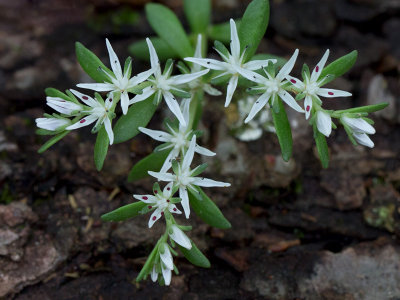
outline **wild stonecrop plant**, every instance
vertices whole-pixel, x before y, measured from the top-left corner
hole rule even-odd
[[[162,143],[152,153],[135,164],[129,174],[128,181],[141,179],[149,175],[157,180],[149,194],[133,195],[137,201],[121,207],[102,216],[103,221],[122,221],[140,215],[150,215],[148,223],[149,229],[160,219],[165,220],[165,231],[158,241],[138,276],[137,281],[145,279],[149,274],[152,280],[166,285],[170,285],[172,272],[179,273],[172,257],[177,255],[177,248],[193,264],[200,267],[210,267],[210,263],[185,232],[191,231],[191,227],[184,225],[176,216],[181,214],[189,218],[192,211],[208,224],[215,227],[226,229],[231,227],[230,223],[202,189],[210,187],[230,187],[229,183],[202,177],[201,173],[207,169],[207,164],[193,165],[195,155],[213,156],[217,154],[197,144],[202,133],[196,129],[202,115],[205,96],[218,96],[225,93],[224,107],[228,107],[235,98],[236,91],[250,95],[249,99],[255,99],[244,123],[251,122],[261,111],[270,110],[284,160],[288,161],[292,155],[292,135],[286,111],[292,109],[304,115],[313,129],[316,146],[323,168],[328,167],[329,155],[326,139],[339,123],[343,126],[351,142],[369,147],[375,146],[368,135],[375,133],[372,120],[367,117],[369,113],[384,109],[386,103],[334,111],[323,109],[325,98],[348,97],[352,95],[348,92],[322,87],[347,72],[355,63],[358,51],[353,51],[327,65],[329,49],[312,69],[304,64],[300,79],[290,75],[298,57],[299,50],[295,49],[290,59],[286,61],[281,58],[267,54],[255,54],[258,46],[266,31],[269,17],[269,4],[267,0],[252,0],[240,21],[231,19],[227,24],[210,25],[211,7],[210,0],[185,0],[184,11],[192,33],[187,35],[175,14],[165,6],[151,3],[146,5],[146,13],[150,24],[158,36],[136,43],[129,49],[139,57],[151,60],[149,70],[133,75],[131,57],[127,58],[122,66],[110,43],[106,40],[111,69],[101,62],[98,57],[80,43],[76,42],[76,56],[82,68],[96,83],[81,83],[76,86],[87,90],[85,94],[72,89],[62,92],[53,88],[46,89],[47,104],[57,112],[36,119],[38,134],[54,136],[38,150],[43,152],[73,130],[90,125],[97,135],[94,151],[94,160],[97,170],[101,170],[110,145],[130,140],[141,132]],[[164,130],[148,129],[147,125],[158,108],[163,109],[168,107],[176,119],[164,121]],[[214,48],[221,60],[207,58],[206,51],[209,37],[221,39],[214,41]],[[176,65],[181,74],[175,74],[173,57],[181,59]]]

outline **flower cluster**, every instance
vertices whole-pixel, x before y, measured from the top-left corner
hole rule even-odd
[[[198,35],[194,52],[189,40],[181,45],[184,49],[173,49],[179,52],[182,60],[177,65],[181,74],[174,75],[174,62],[169,58],[162,69],[157,51],[150,39],[146,39],[150,60],[151,69],[132,76],[132,59],[128,58],[122,66],[108,39],[106,43],[111,69],[104,66],[96,56],[82,45],[77,44],[78,60],[83,68],[97,83],[79,83],[76,87],[93,91],[94,95],[87,95],[73,89],[68,90],[64,93],[54,89],[46,89],[47,103],[55,112],[36,119],[39,134],[54,135],[39,151],[45,150],[72,130],[93,124],[92,133],[98,132],[95,149],[95,163],[99,171],[102,167],[109,145],[130,139],[140,132],[162,143],[154,152],[137,163],[128,175],[136,179],[149,175],[160,181],[167,183],[162,191],[157,181],[153,186],[152,194],[132,195],[137,201],[122,207],[102,216],[103,220],[118,221],[141,214],[150,214],[148,227],[152,228],[158,220],[165,219],[165,230],[147,260],[137,280],[150,276],[152,280],[167,285],[171,283],[172,271],[178,272],[173,259],[177,247],[189,261],[198,266],[209,267],[209,261],[183,231],[189,231],[191,227],[178,224],[174,217],[183,213],[188,220],[192,208],[206,223],[219,228],[230,228],[230,223],[203,191],[202,187],[230,187],[229,183],[198,176],[208,167],[205,163],[192,167],[195,154],[214,157],[216,153],[196,143],[201,132],[196,130],[197,122],[201,118],[204,93],[215,97],[223,94],[210,83],[226,84],[225,107],[238,100],[240,122],[247,128],[236,136],[247,141],[259,138],[264,127],[277,134],[285,161],[289,159],[292,151],[291,131],[284,104],[304,116],[314,130],[314,136],[323,167],[330,160],[319,153],[328,153],[325,140],[336,129],[335,118],[342,125],[353,143],[371,147],[375,146],[369,135],[374,134],[373,121],[367,118],[368,113],[384,108],[384,104],[335,111],[323,108],[323,99],[352,96],[349,92],[322,87],[350,68],[355,61],[340,59],[325,67],[329,54],[328,49],[312,71],[305,64],[301,72],[302,80],[291,75],[300,51],[296,49],[290,59],[283,63],[270,56],[258,58],[251,57],[266,29],[265,17],[269,11],[268,0],[252,0],[250,12],[261,10],[254,19],[244,14],[238,33],[235,21],[230,18],[230,50],[222,42],[214,41],[215,49],[223,61],[202,56],[202,50],[207,43],[205,32]],[[165,121],[166,131],[148,129],[147,125],[162,99],[176,119]],[[152,4],[159,23],[172,14],[157,4]],[[164,36],[164,42],[170,46],[181,41],[171,32],[171,42]],[[114,127],[112,123],[119,109],[122,113]],[[235,99],[235,91],[244,87],[241,95]],[[166,22],[169,29],[176,23],[174,19]],[[187,0],[197,4],[197,0]],[[182,33],[179,27],[176,32]]]

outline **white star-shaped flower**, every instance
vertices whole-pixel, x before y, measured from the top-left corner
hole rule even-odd
[[[319,96],[330,98],[335,97],[345,97],[353,95],[349,92],[333,89],[321,88],[321,86],[325,84],[330,76],[330,74],[320,79],[320,75],[321,75],[329,55],[329,49],[328,49],[313,70],[311,76],[305,72],[303,73],[304,78],[304,82],[289,75],[285,76],[299,91],[305,95],[304,103],[305,113],[306,119],[308,119],[313,105],[313,98],[316,98],[318,102],[321,102]]]
[[[150,210],[154,210],[149,220],[148,225],[150,229],[156,221],[161,218],[165,211],[167,210],[172,213],[181,214],[180,210],[176,208],[176,205],[171,202],[171,198],[173,195],[173,183],[168,183],[164,189],[162,193],[158,187],[157,183],[153,189],[155,195],[133,195],[133,197],[147,204],[147,208]]]
[[[78,84],[77,87],[89,89],[100,92],[104,92],[121,93],[121,107],[124,115],[126,114],[129,106],[129,97],[128,93],[139,84],[146,80],[153,72],[152,69],[140,73],[134,77],[130,78],[132,69],[132,61],[130,61],[124,73],[123,73],[120,62],[109,41],[106,38],[106,43],[109,55],[111,67],[113,72],[113,76],[103,70],[104,72],[109,78],[111,82],[97,83]]]
[[[91,124],[97,121],[93,129],[98,129],[100,125],[104,124],[106,130],[109,138],[110,145],[114,144],[113,143],[114,137],[113,131],[111,125],[111,119],[114,114],[111,110],[113,103],[112,98],[107,98],[105,102],[100,102],[87,95],[85,95],[75,90],[69,90],[76,96],[84,103],[89,107],[83,108],[81,112],[82,114],[86,114],[86,116],[80,119],[80,120],[66,128],[67,130],[71,130],[83,127]]]
[[[287,82],[286,78],[293,68],[298,55],[298,49],[296,49],[293,55],[281,69],[275,77],[264,69],[264,73],[268,76],[266,77],[262,76],[257,73],[250,71],[245,70],[241,70],[241,75],[254,82],[258,83],[258,86],[250,88],[253,91],[263,93],[256,101],[253,106],[248,116],[245,120],[245,124],[251,121],[260,110],[265,107],[269,100],[272,99],[270,103],[272,107],[277,97],[279,97],[287,104],[296,111],[301,112],[305,111],[300,107],[296,101],[285,89]]]
[[[139,127],[139,130],[143,133],[158,141],[166,143],[158,149],[160,151],[168,149],[172,149],[168,155],[160,171],[162,173],[167,171],[171,168],[172,164],[172,160],[176,159],[180,153],[183,155],[188,147],[190,142],[189,138],[193,131],[188,127],[189,123],[189,110],[191,99],[184,99],[182,103],[183,116],[186,123],[185,126],[179,123],[179,128],[173,128],[170,124],[166,123],[169,133],[161,131],[148,129],[143,127]],[[209,150],[196,144],[195,147],[195,152],[207,156],[213,156],[217,154]]]
[[[164,74],[161,73],[161,69],[158,57],[155,49],[150,40],[147,37],[146,41],[149,49],[151,66],[155,74],[147,80],[152,83],[152,85],[143,89],[142,94],[137,95],[128,102],[131,104],[145,100],[152,95],[156,93],[156,102],[159,103],[162,96],[171,111],[177,118],[182,125],[187,125],[173,92],[187,93],[179,87],[182,85],[190,82],[206,74],[209,70],[204,70],[190,74],[171,76],[173,64],[171,63],[168,69],[164,70]]]
[[[243,62],[246,49],[240,52],[240,43],[237,32],[236,25],[233,19],[230,19],[231,38],[230,47],[231,52],[226,55],[217,49],[216,50],[224,61],[222,62],[214,59],[193,57],[184,58],[189,61],[213,70],[224,71],[215,78],[231,74],[232,76],[229,81],[227,88],[225,107],[229,105],[232,99],[234,91],[236,90],[238,79],[242,69],[254,71],[266,66],[271,62],[276,63],[276,59],[262,60],[255,60],[244,63]]]
[[[148,172],[150,175],[162,181],[173,182],[175,187],[179,187],[179,196],[182,200],[181,203],[185,213],[186,218],[189,218],[190,212],[189,200],[187,188],[196,193],[198,192],[195,186],[210,187],[226,187],[230,186],[230,183],[221,182],[206,178],[202,177],[195,177],[199,174],[205,169],[205,165],[201,165],[192,170],[190,169],[190,165],[193,159],[196,143],[196,137],[194,134],[193,136],[188,149],[181,163],[179,165],[175,160],[173,163],[173,168],[174,174],[149,171]]]
[[[372,148],[374,147],[374,145],[373,141],[369,138],[368,134],[375,134],[375,129],[368,122],[361,118],[353,118],[345,116],[342,116],[340,120],[344,126],[347,126],[350,130],[353,136],[358,143],[365,146]]]

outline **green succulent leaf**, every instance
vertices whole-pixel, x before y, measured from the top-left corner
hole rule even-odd
[[[102,168],[108,151],[109,145],[109,138],[104,125],[103,124],[97,135],[96,141],[94,149],[94,160],[96,168],[99,172]]]
[[[189,189],[188,188],[190,205],[198,216],[206,223],[212,226],[217,228],[226,229],[231,228],[230,222],[224,217],[222,213],[212,200],[204,193],[202,189],[198,187],[198,195],[195,195],[194,192]]]
[[[148,176],[148,171],[152,171],[159,172],[164,162],[171,150],[172,149],[166,149],[166,150],[154,152],[147,156],[142,159],[134,165],[129,173],[128,178],[129,182],[137,180],[144,178]]]
[[[104,72],[104,71],[113,76],[111,70],[107,68],[95,54],[88,49],[82,44],[77,41],[75,45],[76,47],[76,53],[77,59],[79,63],[85,72],[93,79],[97,82],[110,82],[109,78]]]
[[[67,134],[71,131],[67,130],[60,133],[59,133],[53,137],[44,144],[39,148],[38,153],[42,153],[59,141],[67,135]]]
[[[63,99],[67,101],[71,101],[70,97],[62,92],[54,88],[46,88],[45,91],[46,96],[51,97],[57,97]]]
[[[317,127],[315,124],[313,125],[314,137],[319,157],[323,168],[328,168],[329,164],[329,151],[326,139],[326,137],[318,131]]]
[[[342,110],[337,111],[335,112],[339,114],[344,113],[370,113],[378,111],[383,109],[387,107],[388,105],[388,103],[385,102],[381,103],[372,105],[364,106]]]
[[[153,102],[153,97],[149,97],[149,98],[143,101],[132,104],[128,110],[127,114],[120,117],[113,128],[115,137],[114,138],[114,143],[119,143],[124,142],[132,138],[137,135],[140,131],[137,129],[140,127],[146,127],[149,122],[154,114],[156,110],[157,106]]]
[[[289,121],[283,104],[280,99],[276,99],[274,103],[278,102],[277,104],[279,108],[279,112],[277,113],[272,109],[272,114],[275,127],[281,149],[283,160],[288,161],[292,154],[292,147],[293,145],[291,129]]]
[[[345,55],[334,61],[324,68],[320,76],[320,78],[324,77],[330,74],[333,75],[332,80],[336,78],[341,76],[351,69],[355,63],[358,55],[358,52],[355,50]],[[328,80],[325,84],[329,82]]]
[[[101,216],[102,221],[112,221],[114,222],[123,221],[127,219],[135,217],[141,214],[142,209],[146,206],[146,203],[142,202],[143,201],[138,201],[118,208],[112,211]]]
[[[187,249],[179,245],[178,245],[180,250],[187,260],[196,266],[206,268],[210,268],[211,265],[209,261],[205,255],[200,251],[194,243],[195,242],[191,241],[192,247],[190,250]]]
[[[211,0],[184,0],[183,6],[184,8],[184,12],[189,23],[190,28],[193,33],[205,33],[210,22],[211,8]]]
[[[268,25],[269,19],[269,0],[253,0],[248,6],[241,20],[240,26],[238,28],[238,34],[241,45],[241,51],[248,47],[246,51],[244,61],[246,61],[253,56],[256,51],[261,40],[265,34]]]
[[[158,35],[161,38],[172,48],[175,50],[182,59],[190,56],[193,54],[193,50],[189,40],[180,22],[174,13],[168,8],[163,5],[154,3],[148,3],[145,8],[147,17],[150,24],[153,29]]]

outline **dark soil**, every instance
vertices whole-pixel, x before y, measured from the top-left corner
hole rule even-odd
[[[152,186],[151,178],[129,184],[126,179],[131,165],[152,151],[156,143],[141,134],[129,142],[112,146],[102,172],[96,172],[92,156],[95,136],[86,128],[72,133],[42,155],[36,152],[46,139],[35,134],[34,119],[46,112],[44,88],[52,86],[63,90],[89,80],[74,58],[74,41],[81,41],[109,65],[104,40],[108,36],[120,58],[126,57],[128,44],[152,34],[143,12],[143,1],[49,1],[0,1],[0,298],[9,299],[337,299],[400,299],[400,210],[400,88],[399,81],[400,59],[400,3],[395,0],[325,0],[271,1],[271,23],[259,51],[287,57],[298,47],[301,53],[295,74],[300,70],[303,61],[313,66],[328,47],[331,51],[330,61],[355,49],[359,51],[359,61],[348,74],[330,86],[352,92],[354,97],[326,101],[332,110],[387,101],[390,107],[372,116],[377,132],[372,138],[376,145],[373,149],[352,146],[341,127],[329,139],[331,158],[330,168],[323,170],[317,158],[310,128],[301,116],[292,116],[299,126],[293,126],[294,158],[289,164],[282,163],[276,135],[267,132],[256,142],[244,143],[229,135],[222,106],[224,99],[212,99],[205,108],[203,144],[219,154],[210,163],[208,176],[233,183],[230,189],[207,189],[208,193],[232,224],[230,231],[211,228],[194,216],[188,221],[194,228],[190,236],[211,261],[212,269],[202,269],[192,266],[182,256],[175,260],[181,274],[173,277],[170,287],[160,287],[149,280],[136,284],[135,279],[163,229],[161,222],[149,231],[146,216],[119,223],[102,223],[101,214],[133,201],[132,194],[147,192]],[[213,19],[216,23],[240,16],[246,7],[244,0],[214,1]],[[137,14],[135,24],[123,23],[115,16],[122,11],[134,10]],[[182,16],[181,1],[169,0],[164,2]],[[160,128],[162,117],[160,112],[151,123],[150,128]],[[134,67],[137,72],[145,68],[145,64],[135,60]]]

